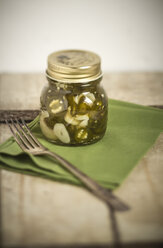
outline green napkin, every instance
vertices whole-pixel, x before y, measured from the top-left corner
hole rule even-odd
[[[34,133],[41,143],[52,151],[54,151],[65,158],[81,170],[107,188],[113,189],[120,185],[129,173],[154,143],[161,132],[163,128],[163,110],[152,108],[115,100],[109,99],[109,111],[107,132],[102,140],[94,144],[81,147],[67,147],[55,145],[45,140],[41,133],[39,126],[39,119],[38,117],[29,125]],[[78,185],[81,185],[80,181],[73,176],[59,165],[51,158],[47,156],[34,156],[23,153],[12,137],[0,146],[0,168],[31,175],[44,177],[50,179]]]

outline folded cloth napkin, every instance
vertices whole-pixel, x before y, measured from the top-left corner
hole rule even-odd
[[[29,124],[32,131],[42,144],[50,150],[57,153],[65,158],[77,167],[102,185],[107,188],[113,189],[120,185],[129,173],[148,150],[152,146],[163,129],[163,111],[159,109],[148,107],[110,99],[109,102],[109,110],[107,131],[102,140],[94,144],[80,147],[70,147],[54,145],[46,140],[43,137],[39,127],[39,117]],[[6,169],[25,174],[39,176],[57,181],[67,182],[72,184],[81,185],[80,181],[59,165],[51,158],[47,156],[35,156],[24,154],[12,137],[0,146],[0,168]]]

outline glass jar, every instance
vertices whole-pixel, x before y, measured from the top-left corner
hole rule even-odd
[[[79,50],[66,50],[53,53],[48,56],[48,68],[46,73],[48,84],[43,90],[41,96],[40,126],[43,134],[48,140],[60,145],[84,145],[93,143],[99,140],[104,136],[107,126],[108,100],[105,92],[100,83],[102,78],[100,57],[97,55],[91,52]]]

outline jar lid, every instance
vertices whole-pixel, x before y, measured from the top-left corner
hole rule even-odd
[[[93,81],[101,77],[102,76],[101,67],[101,60],[99,56],[93,52],[81,50],[64,50],[56,52],[55,52],[49,55],[48,58],[48,67],[46,72],[48,77],[54,80],[69,83],[79,83]]]

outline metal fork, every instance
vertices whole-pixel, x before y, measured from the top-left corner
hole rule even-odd
[[[57,154],[52,152],[43,146],[36,138],[32,133],[31,131],[23,119],[21,119],[21,123],[17,118],[15,119],[6,120],[6,121],[17,143],[25,153],[28,153],[34,155],[49,155],[55,159],[60,165],[70,172],[77,178],[95,195],[106,203],[112,208],[115,210],[121,211],[125,211],[129,209],[129,207],[124,203],[109,190],[104,188],[101,186],[95,181],[82,172],[77,168],[65,159]]]

